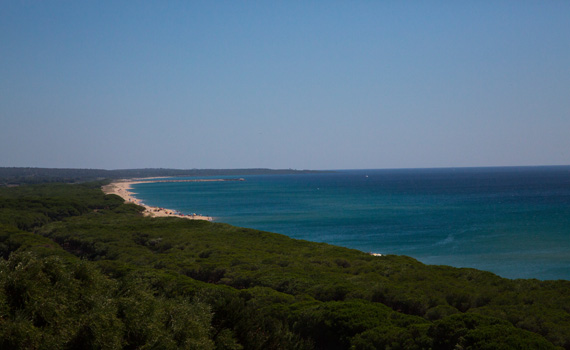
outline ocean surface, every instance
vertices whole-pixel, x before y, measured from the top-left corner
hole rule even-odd
[[[246,181],[165,183],[146,183],[133,186],[133,191],[145,204],[178,210],[185,214],[197,213],[214,217],[215,221],[284,234],[294,238],[328,243],[374,253],[407,255],[427,264],[449,265],[457,267],[470,267],[490,271],[507,278],[570,279],[570,166],[557,167],[452,168],[446,169],[350,170],[311,174],[242,176]]]

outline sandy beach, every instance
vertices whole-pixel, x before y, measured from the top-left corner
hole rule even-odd
[[[137,199],[131,191],[132,187],[131,186],[135,184],[155,182],[152,178],[146,178],[142,179],[132,179],[118,180],[113,182],[108,185],[102,187],[103,192],[106,194],[114,194],[120,196],[127,202],[134,203],[144,207],[145,209],[143,213],[145,216],[156,217],[176,217],[193,220],[202,220],[213,221],[212,217],[194,214],[188,215],[183,214],[175,210],[149,206],[144,204],[141,200]],[[165,182],[170,180],[161,180],[157,182]]]

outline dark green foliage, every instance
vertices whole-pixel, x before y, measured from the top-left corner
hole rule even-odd
[[[367,337],[361,334],[372,329],[405,329],[411,325],[428,324],[424,319],[395,312],[385,305],[358,300],[353,300],[344,302],[335,302],[315,303],[307,306],[299,305],[300,309],[295,312],[295,328],[304,336],[313,338],[317,344],[319,349],[348,349],[355,336],[360,335],[359,340],[355,340],[361,348],[365,342],[362,337]]]
[[[294,299],[269,289],[259,288],[238,292],[229,288],[213,290],[207,290],[203,292],[203,298],[211,305],[214,314],[213,325],[217,331],[216,340],[221,332],[223,341],[227,343],[227,337],[233,334],[238,342],[246,349],[312,349],[311,343],[303,339],[297,334],[292,331],[284,319],[284,315],[274,309],[275,303],[290,302]]]
[[[13,226],[26,231],[30,231],[49,222],[62,220],[69,217],[81,215],[90,212],[104,210],[120,210],[125,211],[122,198],[115,196],[105,196],[100,189],[101,183],[87,183],[82,185],[71,186],[62,184],[25,186],[8,188],[0,188],[0,223]]]
[[[37,258],[33,253],[19,252],[0,262],[0,349],[17,349],[22,344],[26,344],[25,349],[55,349],[70,348],[93,349],[115,349],[119,348],[134,349],[151,348],[174,349],[213,349],[213,343],[210,339],[210,327],[211,313],[209,307],[203,303],[190,301],[184,298],[167,298],[155,296],[144,280],[126,279],[120,284],[102,275],[86,261],[67,263],[56,257]]]
[[[375,257],[356,250],[291,239],[286,236],[222,224],[171,218],[149,218],[140,216],[140,206],[124,204],[118,196],[104,196],[96,183],[77,185],[47,185],[0,189],[0,251],[2,255],[0,295],[0,349],[19,344],[27,348],[81,348],[309,349],[471,349],[570,348],[570,281],[507,280],[483,271],[424,265],[409,257],[399,256]]]
[[[457,314],[436,322],[428,331],[428,335],[434,339],[433,346],[438,349],[455,349],[459,348],[470,349],[555,349],[555,346],[536,334],[516,328],[507,321],[485,317],[473,314]]]
[[[124,324],[125,330],[124,349],[154,348],[175,349],[213,349],[213,343],[210,338],[210,331],[211,313],[208,305],[198,302],[191,302],[183,297],[170,298],[156,297],[143,280],[135,279],[124,279],[118,293],[118,315]]]
[[[409,350],[432,349],[432,339],[426,336],[425,325],[412,325],[408,327],[403,327],[396,325],[386,325],[370,329],[354,337],[352,341],[352,345],[351,349],[358,350],[368,350],[385,349],[398,350],[405,349]]]
[[[32,252],[12,253],[9,260],[0,261],[0,295],[2,314],[0,332],[0,349],[18,348],[18,344],[25,344],[28,349],[60,349],[73,344],[83,344],[84,348],[118,348],[121,343],[121,322],[116,316],[115,307],[107,301],[115,284],[96,271],[86,262],[78,262],[72,265],[67,264],[57,257],[37,258]]]

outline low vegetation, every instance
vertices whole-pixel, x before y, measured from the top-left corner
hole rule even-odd
[[[356,250],[292,239],[282,235],[216,223],[170,218],[147,218],[140,214],[142,208],[100,191],[101,182],[74,185],[54,184],[0,188],[0,348],[53,349],[75,348],[138,349],[421,349],[570,349],[570,281],[507,280],[485,271],[426,265],[406,256],[373,256]]]

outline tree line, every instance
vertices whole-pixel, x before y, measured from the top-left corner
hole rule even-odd
[[[0,189],[0,348],[57,349],[67,348],[144,349],[148,348],[233,349],[570,349],[570,281],[509,280],[480,270],[426,265],[406,256],[374,256],[352,249],[292,239],[283,235],[203,221],[143,217],[139,206],[124,203],[119,196],[102,194],[100,181],[73,185],[59,184],[32,185]]]
[[[285,169],[268,169],[262,168],[240,169],[167,169],[161,168],[127,169],[115,170],[93,169],[53,168],[13,167],[0,167],[0,186],[8,186],[24,184],[59,183],[76,183],[94,181],[100,181],[106,179],[141,178],[150,177],[190,177],[213,176],[237,176],[254,175],[312,173],[320,171]]]

